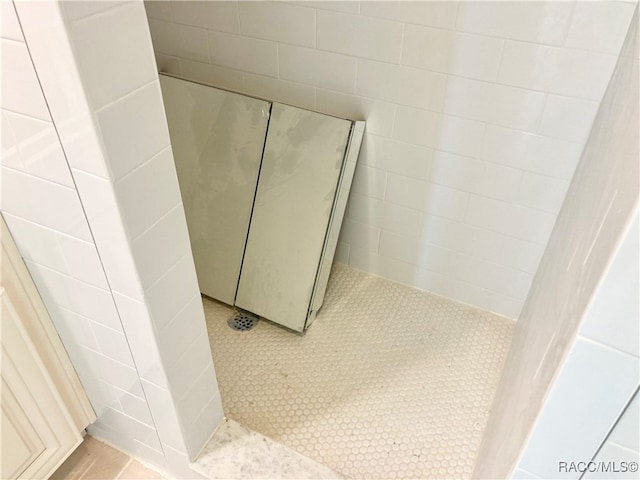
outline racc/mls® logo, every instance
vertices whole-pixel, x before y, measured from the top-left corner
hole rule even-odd
[[[594,473],[617,473],[638,472],[638,463],[634,461],[591,461],[587,462],[581,461],[577,462],[571,461],[560,461],[558,464],[558,473],[583,473],[587,472]]]

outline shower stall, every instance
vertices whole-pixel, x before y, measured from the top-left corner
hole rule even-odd
[[[560,470],[559,461],[634,461],[638,440],[624,431],[637,413],[638,364],[637,229],[638,199],[638,50],[636,2],[438,2],[106,1],[2,2],[2,214],[97,416],[88,433],[178,478],[224,475],[202,459],[221,446],[219,434],[227,416],[328,468],[315,475],[385,478],[579,478],[582,472]],[[269,138],[231,144],[228,120],[216,131],[214,114],[185,115],[176,124],[187,135],[213,130],[209,144],[196,144],[192,156],[224,149],[240,155],[252,149],[264,171],[254,169],[247,204],[225,208],[226,220],[190,217],[193,190],[181,179],[173,112],[163,84],[177,79],[247,103],[272,106],[269,116],[252,115],[252,128],[265,130],[279,108],[344,122],[341,147],[329,145],[329,133],[306,137],[333,154],[334,180],[321,209],[305,216],[321,224],[309,277],[326,299],[319,310],[309,295],[301,322],[315,322],[303,337],[265,321],[249,332],[232,332],[225,323],[233,308],[209,298],[197,261],[207,253],[193,242],[202,227],[218,242],[226,240],[232,220],[245,222],[243,245],[227,255],[248,259],[268,242],[252,240],[262,177],[278,182],[280,172],[267,169]],[[219,182],[215,191],[231,190],[223,172],[189,177],[200,187]],[[244,268],[209,280],[229,282],[235,303]],[[363,137],[357,161],[349,156],[347,135]],[[292,216],[271,221],[297,234]],[[275,266],[256,268],[269,280]],[[244,157],[230,164],[240,172]],[[239,436],[256,438],[241,426]]]

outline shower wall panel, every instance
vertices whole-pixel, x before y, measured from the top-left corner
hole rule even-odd
[[[271,106],[269,102],[161,75],[161,85],[179,182],[200,289],[202,293],[229,304],[234,303],[251,214]]]
[[[298,331],[304,330],[319,267],[322,257],[351,129],[353,122],[276,103],[273,107],[253,213],[236,301],[238,306]]]

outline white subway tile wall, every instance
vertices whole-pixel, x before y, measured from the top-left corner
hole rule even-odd
[[[3,88],[1,105],[3,124],[2,181],[2,213],[86,390],[98,417],[97,426],[113,433],[115,445],[122,445],[121,436],[133,447],[134,439],[154,451],[159,449],[158,437],[149,419],[149,411],[105,272],[63,149],[59,140],[24,39],[12,2],[2,2],[2,49],[5,54],[2,72]]]
[[[633,12],[633,3],[607,2],[471,2],[439,1],[217,2],[145,1],[159,70],[233,90],[349,118],[368,120],[364,143],[340,241],[339,259],[353,266],[516,318],[527,295],[527,288],[510,289],[511,277],[494,276],[501,268],[514,269],[530,284],[590,129]],[[468,257],[491,266],[471,278],[450,266],[436,270],[418,260],[432,257],[437,246],[444,258]],[[449,219],[437,233],[440,244],[434,246],[427,218]],[[386,242],[392,233],[408,250],[399,258]],[[485,238],[483,249],[472,244],[479,234]],[[462,228],[479,233],[471,237],[459,234]]]
[[[90,432],[180,478],[200,478],[188,469],[188,459],[198,453],[223,416],[208,342],[202,343],[206,330],[181,202],[143,2],[87,2],[15,3],[24,38],[11,2],[3,2],[3,48],[15,68],[3,68],[3,139],[2,164],[3,182],[2,211],[62,337],[99,417]],[[189,37],[175,51],[188,51],[200,42]],[[208,61],[207,32],[201,38]],[[168,296],[167,288],[179,287]],[[208,396],[193,396],[204,391]]]
[[[639,300],[638,295],[639,262],[638,203],[639,197],[638,166],[638,11],[634,4],[635,12],[609,85],[597,113],[582,156],[576,168],[521,316],[517,323],[475,467],[474,478],[581,478],[582,471],[559,469],[559,462],[617,461],[638,461],[637,419],[634,424],[635,437],[621,430],[619,437],[607,436],[640,384]],[[522,203],[536,202],[536,208],[553,211],[567,187],[565,175],[554,178],[536,175],[519,186]],[[629,476],[599,470],[585,474],[585,478],[633,478],[638,472],[630,472]],[[530,259],[540,258],[542,252],[513,246],[508,249],[511,260],[515,252],[526,252]],[[509,220],[520,233],[525,232],[520,215]],[[536,201],[532,195],[538,188],[544,191],[545,199]],[[626,413],[617,425],[627,425]],[[511,277],[514,288],[522,288]],[[525,220],[526,224],[544,219]],[[551,215],[539,210],[539,215]]]

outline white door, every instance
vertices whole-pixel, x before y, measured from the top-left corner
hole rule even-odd
[[[48,478],[82,440],[81,431],[90,423],[95,420],[95,416],[29,275],[3,221],[2,222],[2,246],[0,294],[1,393],[0,479],[37,479]]]

